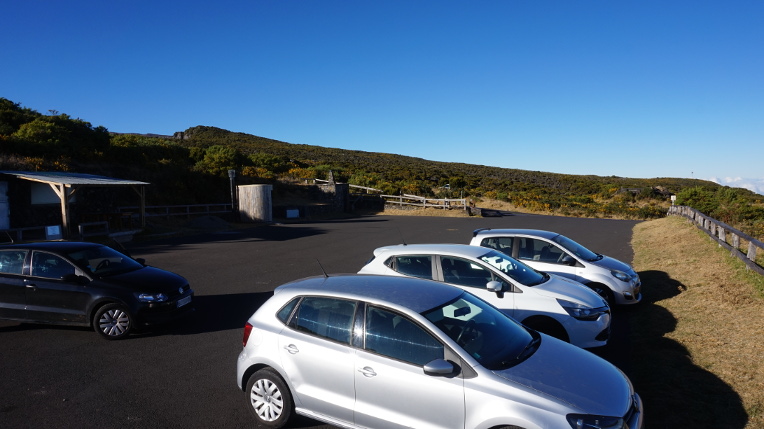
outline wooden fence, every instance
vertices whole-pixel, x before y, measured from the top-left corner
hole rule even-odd
[[[386,204],[404,206],[409,206],[426,208],[427,207],[442,209],[458,209],[467,210],[467,199],[438,199],[428,198],[412,195],[405,194],[400,196],[388,195],[380,195],[384,200]]]
[[[161,217],[168,218],[179,216],[187,217],[214,214],[219,214],[232,213],[232,203],[220,203],[218,204],[204,204],[182,205],[150,206],[145,206],[145,215],[147,218],[152,217]],[[119,211],[123,213],[135,213],[138,207],[119,207]]]
[[[682,216],[688,219],[705,232],[722,246],[729,250],[731,254],[744,262],[747,267],[764,276],[764,268],[757,263],[757,252],[764,248],[764,243],[724,223],[711,218],[692,208],[685,206],[671,206],[667,214]]]

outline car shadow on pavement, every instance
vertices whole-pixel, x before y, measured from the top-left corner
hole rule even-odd
[[[145,335],[190,335],[230,330],[234,329],[241,330],[249,318],[273,293],[268,291],[258,293],[250,293],[194,296],[195,311],[184,318],[169,324],[146,330]]]
[[[681,294],[687,287],[661,271],[643,271],[638,273],[642,281],[643,301],[629,309],[631,322],[631,371],[629,375],[644,403],[646,427],[709,427],[744,428],[749,420],[740,396],[726,383],[711,372],[696,365],[688,348],[666,335],[675,330],[678,322],[675,316],[658,302]]]

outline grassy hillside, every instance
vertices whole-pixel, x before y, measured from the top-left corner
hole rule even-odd
[[[205,126],[194,127],[172,136],[112,134],[102,127],[94,127],[88,122],[55,112],[44,115],[0,97],[0,168],[11,170],[37,170],[74,171],[141,180],[152,183],[147,192],[147,203],[152,204],[184,204],[224,202],[230,200],[228,169],[237,170],[237,184],[268,183],[274,184],[274,199],[293,194],[310,179],[327,179],[330,170],[338,181],[378,189],[387,194],[396,195],[401,193],[440,198],[469,198],[478,205],[486,201],[498,201],[522,210],[574,216],[646,219],[663,217],[670,203],[669,196],[676,193],[679,204],[684,201],[713,217],[733,225],[744,225],[750,235],[764,236],[764,197],[741,188],[730,188],[702,180],[675,178],[636,179],[612,176],[572,175],[458,163],[438,162],[395,154],[347,150],[291,143]]]

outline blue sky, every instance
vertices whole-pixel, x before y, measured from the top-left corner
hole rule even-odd
[[[202,124],[294,143],[413,156],[437,161],[458,162],[556,173],[643,178],[676,177],[703,179],[764,192],[764,1],[650,1],[576,0],[434,1],[266,0],[246,1],[78,1],[29,0],[0,2],[0,59],[0,96],[45,114],[52,109],[118,132],[169,134]]]

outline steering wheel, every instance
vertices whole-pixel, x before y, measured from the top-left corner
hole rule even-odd
[[[464,346],[470,341],[475,339],[479,333],[476,327],[476,323],[474,319],[467,322],[462,330],[459,334],[456,339],[457,344]],[[474,334],[471,338],[467,338],[470,336],[464,336],[468,331]],[[463,337],[465,337],[465,341],[461,342]]]
[[[110,265],[110,261],[108,259],[104,259],[98,263],[95,269],[96,272],[102,270],[100,269],[106,268]]]

